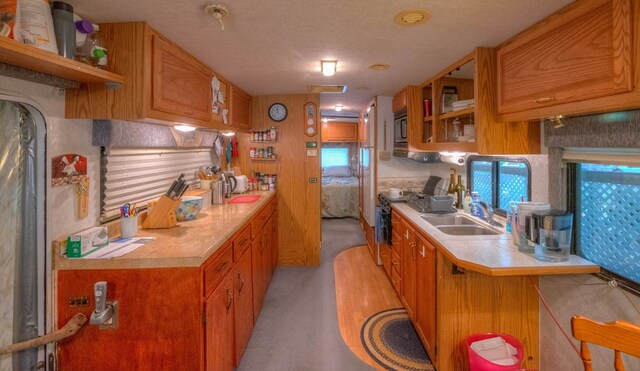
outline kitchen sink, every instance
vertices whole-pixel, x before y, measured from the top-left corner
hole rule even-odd
[[[445,234],[461,236],[472,235],[496,235],[500,234],[500,233],[488,228],[483,227],[478,225],[440,225],[435,227]]]
[[[443,215],[439,216],[422,216],[422,219],[437,227],[438,226],[444,226],[442,225],[451,226],[467,225],[472,226],[478,226],[480,225],[471,219],[461,215]]]

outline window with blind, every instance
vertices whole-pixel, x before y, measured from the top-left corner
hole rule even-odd
[[[624,153],[581,152],[568,150],[563,153],[563,161],[567,164],[568,174],[567,180],[568,208],[575,216],[575,237],[573,242],[575,253],[601,266],[605,271],[606,276],[625,281],[639,291],[640,289],[640,154]]]
[[[200,182],[195,173],[200,167],[212,166],[215,155],[211,148],[141,149],[111,149],[105,148],[102,153],[101,164],[101,222],[105,222],[119,217],[119,208],[125,203],[135,203],[140,206],[166,192],[176,178],[183,172],[191,188]]]
[[[531,189],[530,168],[528,162],[523,158],[505,158],[482,156],[470,156],[467,161],[468,165],[468,188],[472,191],[478,192],[479,198],[491,205],[499,214],[506,215],[506,211],[511,201],[526,201],[530,200],[531,194]]]
[[[349,166],[349,148],[322,148],[321,153],[321,165],[323,168],[331,166]]]

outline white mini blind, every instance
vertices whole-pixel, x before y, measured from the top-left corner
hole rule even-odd
[[[103,222],[117,218],[120,214],[119,209],[125,202],[135,203],[139,206],[145,206],[147,201],[157,198],[168,190],[172,183],[181,173],[185,174],[186,181],[190,184],[190,188],[199,183],[196,172],[199,168],[212,166],[214,155],[211,148],[183,149],[105,149],[102,155],[101,174],[101,221]]]
[[[609,149],[587,148],[567,148],[562,150],[562,159],[564,162],[583,163],[610,164],[624,166],[640,166],[640,152],[636,149]]]

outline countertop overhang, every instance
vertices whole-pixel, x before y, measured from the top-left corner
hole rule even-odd
[[[572,274],[593,273],[601,272],[599,266],[587,260],[575,255],[570,255],[568,261],[562,262],[546,262],[538,260],[531,254],[520,252],[513,244],[511,233],[503,233],[499,235],[483,236],[455,236],[446,234],[420,217],[427,215],[419,213],[406,204],[402,203],[393,203],[392,208],[413,224],[420,231],[430,236],[436,247],[440,251],[458,267],[492,276]],[[482,224],[489,225],[478,218],[473,218]],[[459,211],[459,215],[469,215]]]
[[[156,237],[152,241],[123,256],[106,259],[69,259],[54,251],[54,270],[120,269],[199,267],[221,247],[276,195],[276,191],[253,191],[242,195],[262,195],[255,203],[243,203],[215,205],[203,209],[194,220],[181,222],[175,227],[168,229],[139,229],[137,237]]]

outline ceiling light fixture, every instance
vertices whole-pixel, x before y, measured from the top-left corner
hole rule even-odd
[[[205,6],[205,13],[210,15],[214,17],[220,24],[222,32],[225,28],[223,22],[224,18],[229,15],[229,12],[225,5],[221,4],[209,4]]]
[[[369,69],[377,71],[381,71],[386,70],[390,68],[390,66],[389,64],[385,64],[379,63],[377,64],[372,64],[368,66]]]
[[[419,24],[423,23],[427,21],[432,17],[431,12],[425,9],[410,9],[402,12],[395,16],[394,20],[396,24],[403,26],[410,26]]]
[[[221,133],[222,135],[227,137],[231,137],[235,135],[235,132],[234,131],[226,130],[227,131],[222,131]]]
[[[324,76],[332,76],[335,74],[337,65],[337,61],[335,60],[322,60],[321,63],[321,69]]]
[[[342,111],[344,107],[342,106],[344,105],[338,104],[334,106],[335,111],[339,111],[338,112]]]
[[[174,125],[174,127],[177,131],[184,132],[191,132],[196,130],[196,128],[192,126],[180,124],[176,125]]]

